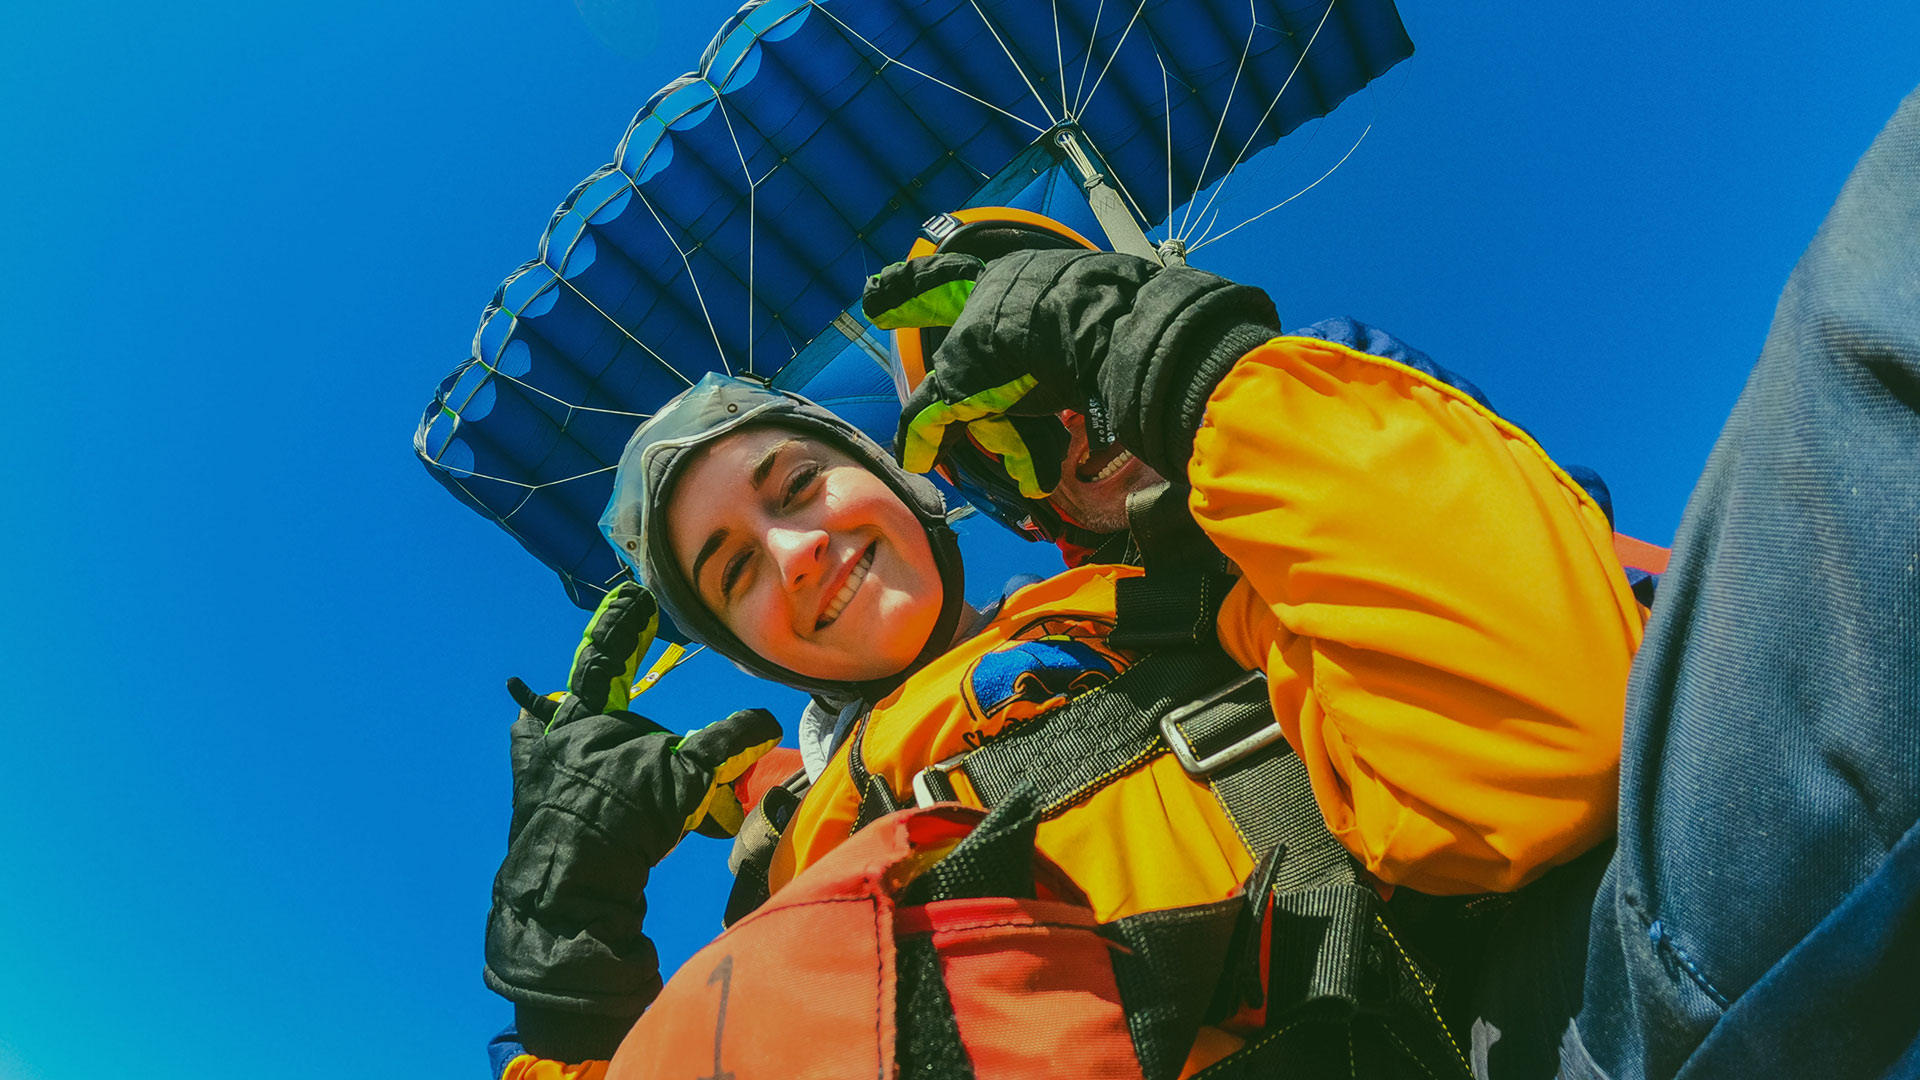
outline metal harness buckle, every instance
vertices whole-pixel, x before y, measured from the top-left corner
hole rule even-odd
[[[960,767],[967,753],[963,752],[928,766],[915,774],[910,785],[916,807],[927,808],[941,802],[952,801],[957,797],[945,775]],[[938,774],[938,782],[947,789],[944,793],[936,791],[932,786],[935,781],[929,774]]]
[[[1233,764],[1283,739],[1284,731],[1270,719],[1258,729],[1226,747],[1204,757],[1199,756],[1181,728],[1183,723],[1232,695],[1256,680],[1264,679],[1264,673],[1258,669],[1248,671],[1201,699],[1170,711],[1160,720],[1160,730],[1165,741],[1186,772],[1196,779],[1204,779],[1223,767]]]

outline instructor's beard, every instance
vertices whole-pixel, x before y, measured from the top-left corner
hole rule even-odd
[[[1059,415],[1069,434],[1069,445],[1063,464],[1061,481],[1049,497],[1050,505],[1067,520],[1089,531],[1104,534],[1123,532],[1128,528],[1126,503],[1128,495],[1160,483],[1162,478],[1155,470],[1115,443],[1090,453],[1084,417],[1075,411],[1064,411]]]

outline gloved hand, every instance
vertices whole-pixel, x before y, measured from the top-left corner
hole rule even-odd
[[[1053,413],[1073,405],[1072,400],[1044,409],[1054,396],[1038,391],[1038,378],[1017,360],[998,364],[947,352],[944,342],[925,378],[908,399],[894,447],[895,455],[909,471],[926,472],[933,467],[951,425],[961,423],[974,442],[997,458],[1026,498],[1044,498],[1058,484],[1069,437]],[[949,253],[927,256],[891,265],[869,279],[863,294],[863,312],[880,329],[955,325],[987,264],[972,255]]]
[[[657,606],[643,587],[628,582],[614,589],[597,610],[575,655],[566,694],[542,698],[515,678],[508,689],[522,710],[511,731],[515,799],[506,856],[496,877],[487,931],[485,981],[515,1003],[522,1042],[537,1056],[576,1061],[606,1056],[662,986],[656,951],[642,930],[648,872],[687,832],[705,823],[737,831],[742,813],[729,785],[780,740],[780,726],[765,710],[745,710],[682,737],[624,708],[634,671],[657,631]]]
[[[963,424],[975,440],[996,455],[1027,498],[1043,497],[1057,483],[1067,436],[1053,415],[1064,408],[1110,419],[1113,436],[1166,476],[1181,476],[1208,393],[1240,355],[1278,333],[1279,322],[1271,301],[1263,291],[1186,267],[1164,269],[1150,260],[1117,253],[1055,250],[1015,252],[984,266],[967,256],[937,255],[890,266],[867,282],[862,310],[881,327],[952,325],[929,362],[929,373],[904,407],[894,449],[906,469],[930,469],[952,424]]]

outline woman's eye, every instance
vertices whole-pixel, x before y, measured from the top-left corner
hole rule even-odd
[[[730,600],[737,584],[744,573],[748,562],[748,554],[743,551],[735,555],[728,561],[723,569],[721,583],[723,597]]]
[[[800,466],[790,475],[783,493],[783,504],[790,505],[797,499],[820,473],[820,466],[816,463],[808,463]]]

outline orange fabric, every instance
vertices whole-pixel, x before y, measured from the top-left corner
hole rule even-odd
[[[1617,532],[1612,535],[1614,550],[1622,565],[1658,574],[1666,572],[1671,554],[1670,548],[1661,547]]]
[[[501,1075],[500,1080],[603,1080],[607,1073],[608,1063],[604,1061],[593,1061],[576,1064],[568,1064],[540,1058],[530,1054],[523,1054],[509,1061]]]
[[[1442,894],[1512,890],[1603,840],[1613,829],[1626,675],[1644,617],[1625,583],[1604,513],[1528,436],[1456,390],[1402,365],[1313,338],[1277,338],[1245,356],[1213,390],[1188,468],[1194,517],[1244,574],[1219,616],[1222,643],[1236,659],[1265,669],[1276,716],[1308,768],[1321,809],[1335,835],[1381,880]]]
[[[782,907],[753,922],[744,921],[689,960],[635,1026],[614,1057],[606,1080],[684,1080],[692,1076],[732,1076],[739,1080],[792,1077],[888,1076],[894,1053],[894,983],[890,909],[876,896],[834,898]]]
[[[941,959],[942,973],[954,1011],[958,1033],[978,1080],[1020,1080],[1067,1071],[1078,1077],[1140,1080],[1142,1074],[1113,972],[1110,953],[1118,947],[1100,935],[1086,907],[1005,897],[941,902],[900,912],[900,933],[929,932]]]
[[[1201,1071],[1242,1048],[1246,1044],[1244,1039],[1211,1026],[1203,1026],[1199,1031],[1179,1074],[1179,1080],[1187,1080]]]
[[[668,983],[616,1052],[605,1080],[683,1080],[695,1076],[730,1076],[737,1080],[890,1076],[894,1068],[895,1006],[893,894],[926,863],[921,854],[948,846],[970,831],[979,814],[951,807],[913,815],[896,815],[874,825],[822,861],[817,870],[738,923],[688,961]]]
[[[803,770],[803,765],[800,753],[796,748],[777,747],[764,755],[734,782],[734,790],[744,812],[751,812],[770,788],[779,786]]]

